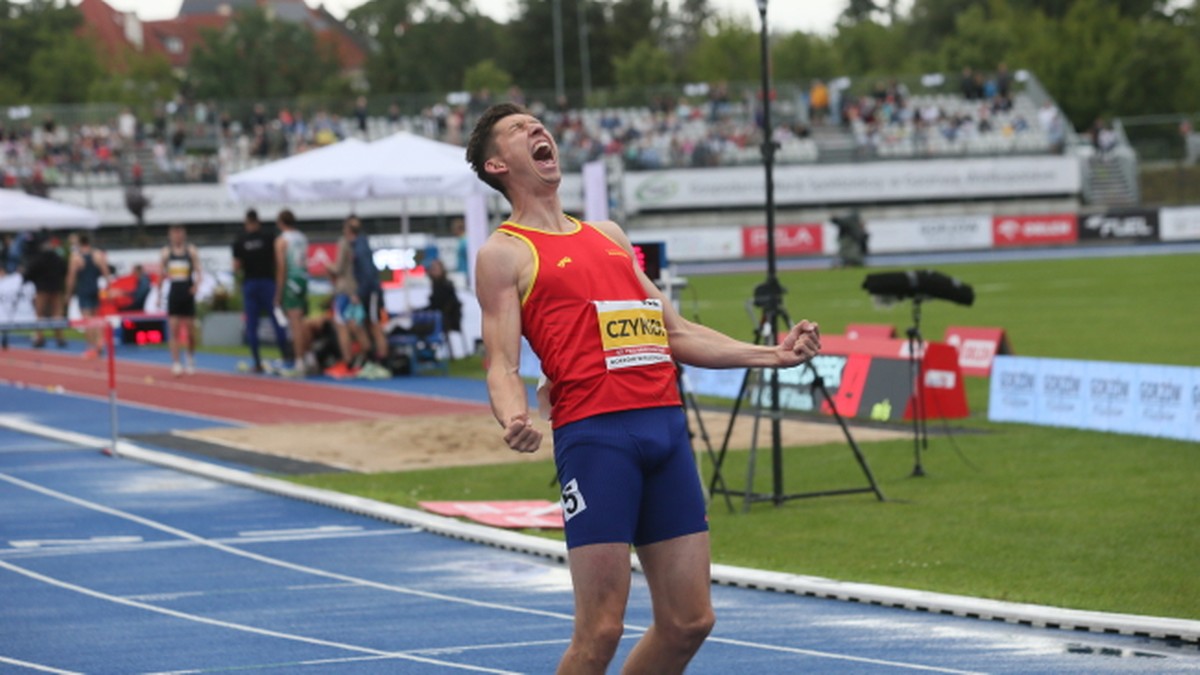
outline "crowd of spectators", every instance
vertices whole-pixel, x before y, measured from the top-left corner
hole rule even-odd
[[[995,72],[989,75],[965,67],[962,72],[957,93],[911,94],[907,87],[894,81],[876,83],[868,93],[843,99],[840,114],[843,124],[853,136],[860,157],[891,157],[1056,152],[1063,150],[1064,124],[1060,114],[1051,117],[1039,111],[1030,98],[1014,94],[1012,77],[1003,63]],[[943,85],[939,75],[928,84]]]
[[[207,101],[173,100],[142,119],[126,108],[105,121],[65,125],[49,117],[34,121],[31,116],[0,121],[0,184],[40,194],[52,186],[114,185],[127,183],[218,182],[228,174],[350,137],[374,140],[402,130],[460,145],[473,120],[493,99],[486,90],[405,112],[397,102],[372,108],[364,96],[338,110],[258,103],[244,110]],[[828,148],[843,140],[854,148],[856,158],[954,154],[980,139],[996,140],[984,149],[996,152],[1037,152],[1061,150],[1061,116],[1058,134],[1028,100],[1013,95],[1008,71],[1002,67],[989,77],[964,69],[960,93],[912,95],[902,83],[882,82],[858,96],[837,83],[814,81],[809,88],[774,91],[773,139],[780,164],[820,161],[821,151],[813,133],[820,130]],[[527,97],[517,88],[510,89],[503,98],[526,103],[555,133],[568,171],[601,158],[618,158],[628,170],[745,165],[761,162],[761,106],[757,89],[733,92],[724,84],[698,86],[678,96],[651,96],[647,105],[622,108],[577,108]]]

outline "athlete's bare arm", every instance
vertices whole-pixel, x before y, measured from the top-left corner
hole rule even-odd
[[[286,269],[286,240],[281,236],[276,238],[274,246],[275,250],[275,269],[276,285],[274,303],[276,307],[281,306],[285,281]]]
[[[476,287],[482,313],[482,335],[488,358],[487,383],[493,414],[504,429],[504,441],[514,450],[521,452],[535,452],[540,445],[542,433],[533,426],[530,417],[525,384],[519,373],[521,326],[521,299],[523,290],[531,282],[533,260],[531,254],[523,244],[501,233],[494,233],[478,251],[476,267]]]
[[[192,264],[192,269],[193,273],[191,289],[193,297],[199,291],[203,273],[197,246],[189,244],[188,249]]]
[[[756,345],[735,339],[707,327],[687,320],[676,311],[673,305],[634,262],[634,269],[648,295],[662,302],[669,343],[673,356],[682,363],[711,368],[752,367],[788,367],[800,364],[816,355],[820,348],[819,328],[816,323],[803,320],[791,328],[778,346]],[[632,244],[619,226],[611,220],[591,223],[624,248],[635,261]]]

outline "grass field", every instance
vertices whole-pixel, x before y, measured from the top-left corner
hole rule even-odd
[[[715,562],[833,578],[1075,608],[1200,619],[1200,582],[1194,568],[1200,557],[1200,447],[1196,443],[988,422],[986,380],[967,380],[972,417],[947,425],[934,421],[922,479],[910,477],[913,461],[912,439],[861,444],[888,502],[878,503],[871,494],[797,500],[730,513],[719,500],[710,510]],[[1123,258],[937,266],[938,270],[972,284],[978,297],[971,308],[934,300],[923,305],[922,331],[928,339],[939,339],[947,325],[1005,327],[1016,353],[1023,355],[1200,366],[1200,255]],[[551,463],[370,475],[332,474],[297,478],[302,482],[409,506],[426,499],[556,498]],[[838,333],[850,322],[893,323],[902,332],[912,320],[907,303],[878,310],[860,286],[867,270],[823,270],[780,274],[792,320],[817,319],[826,334]],[[748,337],[752,321],[744,305],[762,274],[693,277],[682,301],[683,314],[736,336]],[[845,443],[785,450],[783,469],[786,493],[866,485],[864,477]],[[724,475],[737,488],[745,483],[745,453],[731,453]],[[755,489],[769,490],[770,471],[761,455]],[[458,372],[469,373],[474,364],[461,363]]]

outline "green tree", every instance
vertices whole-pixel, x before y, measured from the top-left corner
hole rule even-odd
[[[201,42],[192,53],[188,74],[190,89],[198,98],[243,100],[291,97],[338,89],[339,65],[330,48],[317,40],[315,35],[307,26],[286,21],[270,19],[262,9],[255,8],[239,12],[223,30],[204,30]]]
[[[19,3],[8,0],[0,0],[0,102],[14,103],[33,102],[55,102],[45,98],[69,89],[69,85],[56,83],[60,79],[78,84],[80,77],[75,73],[59,71],[48,66],[58,58],[51,53],[62,48],[69,52],[58,62],[65,65],[81,54],[72,43],[76,41],[74,31],[82,25],[82,17],[76,8],[50,0],[31,0]],[[85,76],[95,71],[89,68]]]
[[[486,89],[493,92],[500,92],[505,91],[514,83],[511,74],[500,68],[493,59],[486,59],[467,69],[464,75],[463,88],[470,92],[476,92]]]
[[[729,81],[734,82],[742,81],[757,82],[761,73],[760,38],[759,31],[744,21],[722,19],[717,22],[715,31],[703,35],[690,53],[686,73],[686,79],[699,82]]]
[[[675,73],[671,63],[670,56],[666,51],[649,40],[643,40],[635,45],[625,56],[617,56],[614,61],[616,84],[623,89],[643,89],[650,87],[675,83]]]
[[[798,31],[788,35],[778,36],[773,40],[772,51],[775,78],[779,81],[806,81],[812,78],[820,78],[825,79],[840,74],[839,57],[830,39]]]
[[[77,38],[65,41],[56,47],[43,47],[35,52],[29,62],[29,74],[32,81],[28,93],[31,100],[49,103],[84,103],[92,84],[103,75],[94,44],[89,40]]]
[[[407,94],[444,92],[451,83],[463,83],[468,69],[500,53],[497,65],[501,70],[513,71],[504,57],[501,42],[502,29],[496,22],[477,13],[468,0],[451,0],[447,2],[433,2],[429,0],[370,0],[347,14],[347,26],[372,45],[365,71],[371,90],[376,93]]]
[[[170,99],[178,91],[180,83],[167,59],[161,55],[131,51],[122,56],[120,67],[112,69],[93,82],[87,93],[88,101],[100,103],[116,103],[147,110],[152,103]]]

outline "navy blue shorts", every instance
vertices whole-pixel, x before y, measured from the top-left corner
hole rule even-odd
[[[639,546],[708,530],[704,498],[682,407],[670,406],[602,414],[567,424],[554,430],[555,459],[562,496],[568,548],[599,543],[628,543]]]

